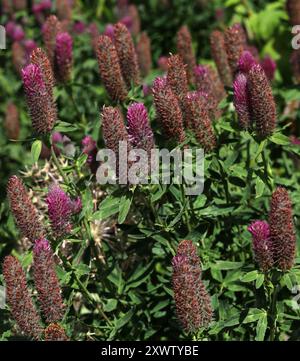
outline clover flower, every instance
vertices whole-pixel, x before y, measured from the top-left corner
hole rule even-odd
[[[114,45],[109,37],[104,35],[98,36],[97,49],[97,57],[100,73],[101,78],[107,91],[112,99],[115,100],[123,101],[126,99],[127,93],[126,85],[122,74],[117,52]]]
[[[57,322],[62,319],[64,311],[64,307],[61,294],[61,290],[57,276],[55,272],[55,264],[53,258],[53,254],[49,242],[43,238],[35,241],[35,244],[33,250],[33,271],[35,287],[38,293],[38,298],[41,309],[47,323]]]
[[[26,335],[35,339],[39,339],[42,332],[42,328],[40,322],[40,318],[37,312],[26,284],[26,277],[19,261],[14,256],[8,256],[4,258],[3,269],[3,274],[6,287],[6,299],[13,317],[17,323],[21,331]]]
[[[275,191],[273,192],[271,201],[269,217],[270,232],[274,258],[274,262],[277,267],[284,271],[288,270],[293,267],[296,250],[296,239],[292,213],[292,204],[287,190],[282,187],[277,187]]]
[[[25,187],[21,179],[16,176],[9,177],[9,180],[7,186],[7,193],[10,205],[10,208],[15,219],[17,225],[20,230],[22,235],[27,238],[32,242],[39,238],[43,237],[45,232],[44,228],[39,219],[37,211],[30,200]]]
[[[177,33],[177,51],[179,55],[187,66],[187,74],[189,81],[190,84],[194,84],[194,73],[193,71],[196,65],[196,61],[192,46],[192,38],[189,30],[187,26],[185,25],[181,27]]]
[[[125,25],[121,23],[114,24],[114,42],[118,56],[123,77],[129,90],[131,88],[131,84],[138,85],[140,80],[140,76],[137,56],[134,45],[131,35]]]
[[[36,132],[42,134],[49,133],[53,128],[57,118],[57,113],[52,94],[49,94],[49,84],[45,82],[44,78],[45,74],[44,74],[39,66],[34,64],[30,64],[23,69],[22,70],[22,76],[26,99],[27,104],[32,122],[32,125]]]
[[[270,236],[270,228],[268,222],[264,221],[257,220],[257,221],[252,222],[248,228],[248,230],[252,235],[252,246],[255,260],[258,264],[260,268],[264,273],[270,270],[274,264],[272,244]]]

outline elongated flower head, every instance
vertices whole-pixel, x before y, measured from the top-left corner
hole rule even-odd
[[[252,67],[247,77],[247,81],[249,93],[251,104],[251,110],[254,120],[256,124],[256,130],[259,137],[264,138],[272,134],[275,128],[276,120],[276,107],[275,102],[273,96],[271,87],[264,71],[261,66],[257,64]]]
[[[197,248],[194,243],[190,240],[184,240],[179,243],[177,250],[176,256],[183,256],[187,257],[188,263],[195,267],[199,267],[201,271],[200,264],[200,257],[199,259]]]
[[[276,70],[276,63],[270,56],[266,56],[260,63],[261,66],[265,72],[266,75],[269,80],[270,81],[272,81],[274,79],[274,75]]]
[[[58,325],[60,324],[51,323],[45,330],[44,333],[44,337],[45,341],[68,341],[68,337],[66,336],[65,331],[62,326]]]
[[[19,42],[23,40],[25,36],[24,30],[23,30],[22,26],[18,24],[13,21],[10,21],[5,25],[6,33],[13,41],[19,41]]]
[[[11,210],[15,219],[17,225],[21,232],[23,236],[28,238],[32,242],[39,238],[43,237],[45,232],[44,228],[41,223],[39,219],[37,211],[30,200],[25,187],[21,179],[16,176],[12,176],[9,180],[7,186],[7,193],[10,205]]]
[[[150,39],[145,31],[140,36],[138,42],[136,46],[136,50],[138,58],[139,66],[140,71],[142,76],[144,77],[148,74],[151,69],[152,65],[151,52],[151,46]]]
[[[255,64],[257,64],[256,60],[255,59],[251,53],[247,50],[245,50],[239,59],[238,66],[240,72],[247,74]]]
[[[233,84],[234,94],[234,98],[233,102],[238,115],[239,123],[241,129],[248,129],[251,124],[251,106],[249,97],[249,93],[247,83],[247,77],[243,73],[239,73],[236,77]]]
[[[178,252],[172,261],[173,269],[172,281],[177,315],[180,322],[185,331],[190,333],[194,333],[201,327],[207,327],[210,323],[212,319],[212,310],[210,297],[207,292],[201,278],[200,260],[196,264],[191,263],[189,256]],[[187,246],[185,244],[183,248]]]
[[[252,246],[255,260],[258,264],[260,268],[264,273],[270,270],[274,264],[272,244],[270,236],[270,229],[269,225],[266,221],[262,221],[258,220],[251,223],[252,224],[248,227],[248,231],[252,234]]]
[[[162,71],[166,72],[168,69],[168,57],[166,56],[163,56],[159,57],[159,58],[157,62],[158,66]]]
[[[137,8],[136,5],[132,4],[128,6],[128,15],[131,20],[131,24],[130,29],[131,33],[135,36],[139,34],[141,29],[141,24],[139,13]]]
[[[183,119],[182,112],[180,108],[179,102],[176,96],[172,91],[170,87],[167,83],[165,77],[159,77],[154,81],[152,89],[156,111],[159,121],[163,128],[163,132],[167,138],[176,140],[178,142],[184,142],[185,136],[183,125]]]
[[[210,153],[216,146],[216,138],[211,123],[210,117],[208,111],[207,102],[201,96],[195,97],[193,95],[187,94],[185,101],[185,118],[191,129],[194,132],[196,139],[203,148],[205,152]]]
[[[221,95],[222,90],[222,86],[220,89],[220,85],[217,84],[217,80],[212,68],[207,65],[205,66],[199,65],[194,68],[195,80],[196,87],[198,92],[207,93],[207,104],[209,108],[209,114],[211,119],[217,118],[219,114],[217,107],[220,98],[224,96]]]
[[[19,137],[20,128],[19,113],[17,106],[14,103],[10,102],[7,104],[6,111],[4,125],[6,132],[8,138],[11,139],[17,140]]]
[[[272,194],[269,217],[270,232],[275,264],[277,267],[284,271],[288,270],[293,267],[296,250],[296,239],[292,213],[292,206],[288,192],[284,187],[278,187]]]
[[[53,254],[49,242],[45,239],[37,239],[33,249],[33,261],[34,279],[35,287],[38,293],[39,304],[46,322],[49,323],[60,321],[63,317],[64,307],[61,294],[61,290],[55,270],[55,264],[53,258]]]
[[[20,330],[28,337],[39,339],[42,332],[42,329],[39,316],[34,305],[30,294],[27,287],[25,274],[18,260],[12,256],[8,256],[4,258],[3,269],[3,273],[6,286],[6,298],[11,312],[14,319],[17,323]]]
[[[192,38],[189,30],[187,26],[185,25],[181,27],[177,33],[177,51],[179,55],[183,60],[183,61],[187,66],[187,74],[190,85],[194,83],[194,73],[193,71],[196,65],[196,61],[192,46]]]
[[[49,133],[53,128],[57,118],[57,113],[53,98],[48,92],[47,85],[44,80],[43,74],[40,67],[34,64],[30,64],[22,70],[22,76],[26,99],[27,104],[32,122],[32,126],[37,133],[43,133],[41,134]]]
[[[234,76],[238,69],[238,63],[241,56],[245,47],[245,35],[243,30],[240,24],[234,24],[234,25],[226,30],[224,34],[225,46],[227,54],[228,62],[231,69],[232,75]]]
[[[26,53],[23,45],[19,42],[15,41],[12,45],[12,62],[17,73],[20,74],[22,69],[26,64]]]
[[[48,213],[51,224],[52,230],[56,237],[61,237],[66,234],[70,233],[72,228],[71,221],[71,217],[74,212],[74,201],[56,184],[52,184],[49,189],[49,191],[46,200],[48,207]]]
[[[108,36],[102,35],[98,37],[97,50],[97,57],[100,73],[101,78],[108,93],[113,100],[117,100],[122,101],[126,99],[127,93],[126,85],[123,77],[121,72],[121,68],[119,62],[117,52],[111,40]]]
[[[224,36],[222,32],[216,30],[211,33],[210,40],[210,44],[212,57],[214,60],[220,77],[223,84],[227,86],[231,86],[232,84],[232,76],[231,71],[228,60],[227,55],[225,44]]]
[[[121,164],[119,164],[119,148],[120,142],[127,142],[127,153],[129,153],[131,149],[131,143],[129,142],[129,138],[123,118],[121,111],[117,108],[109,106],[110,107],[103,107],[102,118],[102,129],[104,141],[107,148],[113,151],[116,157],[116,175],[122,179],[125,175],[125,174],[119,172]]]
[[[47,19],[44,25],[43,24],[43,29],[42,33],[43,35],[43,39],[48,57],[52,65],[54,64],[55,49],[56,43],[56,38],[57,36],[62,30],[61,24],[55,15],[50,15]]]
[[[69,81],[71,77],[72,66],[73,60],[73,44],[72,37],[66,32],[57,35],[56,39],[55,58],[55,68],[58,78],[61,82],[65,83]]]
[[[152,130],[150,126],[147,110],[143,103],[133,103],[128,109],[127,114],[128,128],[127,126],[128,131],[129,139],[134,148],[142,149],[147,151],[149,155],[154,147],[154,139]]]
[[[103,34],[107,36],[113,41],[114,41],[114,28],[113,24],[107,24],[106,26]]]
[[[98,151],[96,141],[90,136],[85,136],[82,141],[82,147],[83,145],[82,151],[83,153],[88,155],[87,162],[91,170],[91,172],[95,174],[97,170],[98,166],[98,162],[96,160],[97,153]]]
[[[224,85],[221,80],[218,72],[214,67],[210,66],[208,66],[208,70],[212,84],[212,89],[213,95],[215,99],[217,104],[224,98],[226,94],[225,90]],[[216,113],[218,113],[218,111],[220,110],[216,109]]]
[[[119,150],[119,142],[122,141],[129,142],[128,135],[120,109],[108,106],[110,107],[103,107],[102,118],[103,137],[107,148],[112,150],[117,154]]]
[[[53,89],[55,82],[53,72],[50,61],[49,60],[46,54],[42,48],[36,48],[32,53],[30,59],[32,64],[33,64],[37,65],[40,69],[42,73],[43,79],[50,97],[53,97]]]
[[[137,56],[134,45],[131,35],[125,25],[121,23],[114,24],[114,29],[115,45],[117,52],[121,68],[122,74],[129,89],[131,88],[131,83],[138,86],[140,79],[139,68],[138,63]]]
[[[13,1],[13,6],[16,11],[25,10],[27,6],[27,0],[13,0],[12,3]]]
[[[186,71],[185,69],[186,67],[183,62],[182,58],[178,55],[171,55],[168,59],[168,60],[167,82],[170,87],[172,91],[178,98],[178,99],[183,98],[184,98],[188,91],[188,83]]]
[[[56,0],[56,7],[58,18],[61,20],[66,20],[70,21],[72,17],[72,9],[71,2],[68,0]]]

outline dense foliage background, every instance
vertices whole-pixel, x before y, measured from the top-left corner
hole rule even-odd
[[[261,58],[268,54],[276,61],[277,69],[272,86],[277,108],[277,125],[275,133],[264,141],[258,140],[254,134],[239,130],[235,111],[232,102],[232,89],[227,89],[227,96],[220,104],[224,114],[214,124],[217,140],[217,149],[205,157],[205,188],[202,195],[190,197],[184,196],[183,185],[144,185],[128,189],[116,186],[99,186],[86,165],[86,156],[82,151],[81,142],[85,135],[91,135],[99,148],[104,146],[101,130],[100,111],[104,105],[113,104],[100,80],[97,62],[88,32],[72,33],[74,62],[72,80],[68,86],[58,85],[55,90],[59,119],[55,129],[68,137],[74,146],[74,156],[60,155],[59,161],[67,180],[63,179],[52,159],[36,159],[36,140],[26,106],[21,78],[14,66],[11,39],[7,39],[7,50],[1,50],[0,71],[0,167],[1,171],[0,184],[0,262],[8,254],[16,255],[27,272],[29,287],[33,285],[31,272],[32,250],[21,237],[9,208],[6,195],[6,186],[9,176],[16,174],[21,175],[31,192],[31,199],[41,213],[45,215],[45,197],[52,180],[59,180],[72,195],[80,195],[83,205],[81,213],[73,218],[73,232],[63,241],[50,240],[57,259],[57,272],[67,307],[62,323],[70,340],[185,340],[196,339],[219,340],[268,340],[275,320],[275,340],[299,340],[300,310],[294,297],[300,284],[300,258],[296,258],[294,268],[283,274],[273,274],[273,279],[267,279],[254,263],[251,244],[251,235],[246,228],[255,219],[267,220],[271,195],[276,186],[281,185],[288,189],[293,205],[293,212],[298,242],[300,225],[299,146],[291,142],[290,136],[298,137],[300,90],[293,80],[290,62],[292,34],[284,0],[272,1],[256,0],[199,1],[179,0],[151,0],[147,1],[132,1],[138,8],[142,27],[151,39],[153,69],[142,83],[150,85],[155,77],[163,72],[156,65],[160,56],[176,53],[176,33],[182,25],[187,24],[192,34],[194,48],[199,64],[212,63],[209,40],[210,32],[241,21],[247,31],[251,44],[257,46]],[[215,319],[211,326],[195,335],[189,335],[183,332],[176,317],[171,284],[172,272],[171,262],[179,242],[185,239],[191,239],[197,247],[203,270],[202,278],[211,296]],[[83,21],[86,27],[95,22],[100,32],[104,31],[106,24],[117,22],[115,1],[77,0],[73,8],[71,21]],[[40,26],[31,10],[32,0],[27,9],[14,12],[14,20],[22,24],[27,39],[34,39],[39,46],[43,46]],[[143,102],[147,107],[158,146],[164,145],[159,127],[156,122],[152,96],[144,96],[141,87],[135,87],[123,105],[125,109],[133,100]],[[7,106],[11,101],[18,107],[21,133],[16,141],[9,140],[4,124]],[[15,339],[18,333],[8,307],[0,310],[0,339],[5,340]],[[0,24],[6,24],[9,15],[3,13]],[[275,287],[277,298],[271,298]],[[1,274],[0,284],[5,284]],[[54,4],[51,12],[56,13]],[[47,145],[48,139],[42,139]]]

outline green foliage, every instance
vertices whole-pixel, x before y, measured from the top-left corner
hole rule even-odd
[[[41,159],[42,142],[50,146],[49,138],[38,138],[33,135],[19,76],[11,65],[11,46],[4,52],[0,74],[0,92],[6,96],[0,106],[0,116],[3,121],[8,100],[13,100],[20,111],[21,132],[19,141],[9,142],[3,128],[0,134],[1,200],[0,259],[11,253],[19,259],[27,273],[30,287],[32,287],[32,250],[22,248],[19,234],[9,210],[5,189],[8,177],[25,171],[26,184],[33,189],[34,197],[43,200],[51,179],[59,179],[71,196],[80,195],[82,202],[82,211],[72,219],[74,226],[70,235],[64,240],[50,239],[55,254],[60,260],[56,270],[62,288],[66,310],[62,323],[69,337],[74,340],[190,340],[191,336],[183,332],[176,317],[171,280],[172,276],[171,261],[181,240],[190,239],[196,244],[202,264],[204,282],[212,298],[214,321],[208,329],[194,336],[194,339],[223,340],[272,340],[299,339],[299,325],[300,309],[293,298],[293,291],[300,282],[300,259],[296,258],[295,267],[282,275],[278,270],[266,275],[261,272],[253,260],[250,234],[246,229],[253,220],[268,218],[270,196],[277,185],[288,188],[293,204],[293,213],[299,242],[300,191],[299,146],[291,144],[289,122],[299,120],[299,110],[293,115],[283,116],[287,103],[300,99],[299,89],[291,87],[291,78],[285,59],[290,46],[289,27],[283,1],[200,1],[176,0],[171,8],[162,8],[161,0],[135,1],[141,14],[142,26],[151,36],[153,63],[161,56],[175,51],[175,33],[182,24],[187,24],[191,29],[199,62],[210,57],[208,37],[212,29],[243,20],[254,44],[258,46],[262,55],[268,53],[278,60],[278,68],[274,86],[278,110],[278,122],[276,132],[264,141],[257,140],[254,134],[239,130],[230,92],[219,106],[224,114],[213,124],[218,144],[214,153],[205,156],[205,185],[203,195],[185,196],[186,184],[148,184],[129,188],[115,185],[98,186],[86,163],[87,155],[82,153],[82,137],[90,134],[97,142],[98,148],[104,148],[99,113],[103,106],[112,104],[99,78],[95,55],[91,47],[89,35],[85,33],[74,37],[74,60],[73,79],[68,86],[57,85],[55,94],[60,116],[54,130],[64,134],[74,143],[75,155],[58,157],[58,163],[38,174],[48,161]],[[74,19],[87,22],[97,21],[101,32],[105,23],[116,21],[111,1],[89,1],[79,1],[80,7],[73,15]],[[119,105],[124,111],[132,101],[142,101],[146,105],[159,148],[165,145],[156,118],[151,96],[144,97],[141,86],[131,90],[125,103]],[[0,340],[14,339],[14,324],[8,308],[0,311]],[[41,45],[40,30],[31,14],[27,19],[33,26],[26,29],[27,36],[33,36]],[[223,19],[216,21],[215,10],[225,5]],[[144,82],[149,84],[160,72],[155,68]],[[70,245],[72,252],[66,255],[62,250],[63,241]],[[5,284],[1,275],[0,284]]]

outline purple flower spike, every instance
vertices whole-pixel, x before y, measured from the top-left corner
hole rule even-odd
[[[24,41],[24,46],[28,57],[30,56],[32,51],[37,48],[37,45],[34,40],[30,39],[28,39]]]
[[[239,65],[238,63],[239,69],[240,71],[246,74],[250,71],[253,65],[257,64],[257,63],[250,51],[244,51],[241,56],[239,60]]]
[[[163,77],[156,77],[153,83],[152,89],[154,90],[152,91],[158,92],[164,89],[167,85],[167,77],[165,76],[161,76]]]
[[[48,252],[48,251],[52,250],[51,249],[50,245],[47,239],[43,238],[42,238],[35,241],[35,244],[33,249],[35,254],[39,254],[44,251]]]
[[[14,41],[19,41],[23,40],[25,36],[22,26],[15,23],[16,22],[10,21],[6,24],[6,31],[8,36]]]
[[[27,96],[34,95],[39,93],[44,94],[42,93],[46,92],[46,88],[40,68],[36,65],[34,64],[30,64],[23,69],[22,70],[22,77],[25,90]]]
[[[49,189],[46,201],[48,206],[48,213],[52,228],[53,232],[56,237],[60,237],[70,232],[72,228],[70,221],[71,217],[75,210],[78,211],[79,202],[78,200],[72,201],[68,195],[56,184],[53,184]]]
[[[261,61],[261,63],[260,64],[263,69],[264,70],[267,77],[271,82],[274,78],[274,76],[276,69],[276,64],[274,60],[271,57],[267,56]]]
[[[38,134],[47,133],[51,131],[55,123],[57,116],[56,109],[53,98],[48,92],[41,69],[38,65],[30,64],[23,69],[22,70],[22,76],[23,82],[26,98],[26,100],[31,118],[33,127]]]
[[[128,131],[129,139],[135,149],[136,148],[143,149],[150,153],[152,148],[154,148],[154,144],[153,133],[151,128],[149,124],[149,120],[146,107],[141,103],[133,103],[128,109],[127,115],[128,127]]]
[[[57,35],[56,40],[56,48],[55,53],[56,67],[59,79],[63,82],[66,82],[70,80],[71,76],[72,65],[73,59],[72,51],[73,47],[73,42],[71,37],[67,32],[61,33]]]
[[[262,271],[266,272],[271,269],[274,263],[273,258],[273,253],[270,235],[270,229],[269,225],[266,221],[262,221],[258,220],[253,222],[248,228],[248,230],[252,235],[253,247],[254,257]]]
[[[104,33],[104,35],[108,36],[113,42],[114,38],[114,26],[111,24],[107,24],[109,25],[106,25]]]
[[[55,143],[62,143],[63,141],[63,137],[61,133],[59,132],[54,132],[52,135],[52,142]]]
[[[80,21],[79,21],[75,23],[73,27],[73,31],[78,34],[82,34],[86,29],[86,26],[84,22]]]
[[[174,270],[178,270],[184,265],[189,263],[189,260],[187,256],[186,255],[178,254],[177,255],[173,257],[172,262],[172,266]]]
[[[240,125],[242,129],[247,129],[250,125],[250,105],[248,92],[247,85],[247,79],[246,77],[243,73],[239,73],[241,74],[238,74],[233,84],[234,92],[234,105],[238,115]]]

